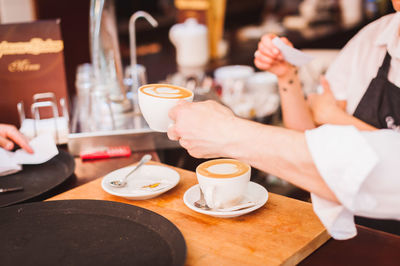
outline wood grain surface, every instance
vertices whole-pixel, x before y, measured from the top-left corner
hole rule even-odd
[[[226,219],[212,217],[192,211],[183,203],[183,195],[186,190],[197,183],[195,173],[190,171],[168,166],[178,171],[181,176],[180,183],[173,189],[155,198],[141,201],[132,201],[108,194],[102,190],[100,178],[56,196],[48,200],[87,199],[95,199],[122,202],[142,207],[153,211],[165,217],[175,224],[183,234],[188,248],[186,265],[292,265],[298,263],[310,254],[330,238],[325,229],[313,211],[311,204],[271,193],[267,203],[259,209],[251,213],[239,217]],[[163,164],[156,162],[150,162],[154,164]]]

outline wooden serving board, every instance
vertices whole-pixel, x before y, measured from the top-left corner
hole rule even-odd
[[[101,178],[51,198],[50,200],[83,199],[95,199],[122,202],[142,207],[153,211],[167,218],[177,226],[184,236],[187,246],[187,265],[295,265],[310,254],[330,238],[325,229],[313,211],[310,203],[300,201],[270,193],[268,201],[263,207],[251,213],[238,217],[225,219],[212,217],[192,211],[183,203],[183,195],[186,190],[197,183],[195,173],[181,169],[168,166],[179,172],[181,179],[179,184],[169,191],[155,198],[141,201],[132,201],[108,194],[101,189]],[[154,164],[161,164],[154,162],[150,162]]]

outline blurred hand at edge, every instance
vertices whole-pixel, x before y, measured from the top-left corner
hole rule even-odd
[[[0,124],[0,147],[1,147],[9,151],[13,149],[15,144],[14,143],[18,144],[20,147],[29,153],[33,153],[33,149],[29,146],[28,139],[21,133],[18,130],[15,126],[7,124]]]

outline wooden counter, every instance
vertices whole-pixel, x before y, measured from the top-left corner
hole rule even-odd
[[[366,227],[357,226],[358,234],[355,238],[349,240],[341,241],[330,239],[324,244],[303,260],[299,265],[325,265],[384,265],[397,265],[400,260],[400,237],[398,236],[371,229]],[[131,164],[138,161],[144,153],[140,153],[134,152],[130,158],[117,158],[102,160],[82,162],[79,158],[75,159],[76,165],[75,176],[67,188],[64,184],[60,192],[64,192],[68,189],[73,189],[80,185],[93,181],[94,183],[99,182],[98,178],[114,170]],[[249,236],[245,235],[241,241],[244,243],[255,241],[250,240]],[[156,152],[151,152],[154,160],[158,160]],[[61,194],[59,199],[68,196],[68,194]],[[267,203],[266,207],[272,202],[273,196]],[[174,193],[174,189],[168,193]],[[192,211],[187,208],[188,213]],[[264,225],[264,229],[269,230]],[[53,191],[54,195],[58,194]],[[94,191],[102,191],[98,189]]]
[[[183,195],[186,190],[197,183],[195,173],[181,169],[175,168],[181,176],[180,183],[173,189],[153,199],[138,201],[131,201],[108,194],[102,190],[100,178],[49,199],[52,200],[77,199],[93,199],[115,201],[131,204],[151,210],[167,218],[179,228],[185,238],[188,249],[187,260],[187,265],[292,265],[298,263],[329,239],[327,232],[313,212],[311,204],[270,193],[268,202],[263,207],[249,214],[229,219],[217,218],[194,212],[183,203]]]

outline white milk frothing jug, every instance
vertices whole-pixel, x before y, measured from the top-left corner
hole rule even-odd
[[[205,65],[208,61],[209,57],[208,38],[208,31],[206,26],[198,23],[196,19],[190,18],[183,23],[172,26],[169,32],[169,37],[171,41],[176,48],[176,58],[178,66],[183,68],[187,67],[192,68],[201,67]]]

